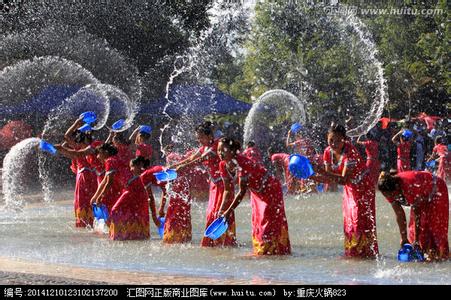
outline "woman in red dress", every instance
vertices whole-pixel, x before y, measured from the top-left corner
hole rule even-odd
[[[164,166],[154,166],[145,170],[141,175],[141,179],[147,190],[149,196],[152,215],[155,223],[159,228],[160,222],[156,217],[155,202],[151,186],[155,185],[160,187],[162,192],[162,198],[160,203],[159,216],[165,218],[163,242],[168,244],[183,243],[187,243],[191,241],[192,237],[191,212],[191,199],[189,191],[189,186],[186,178],[184,174],[179,172],[177,178],[173,181],[169,183],[156,181],[157,180],[153,173],[164,171]],[[165,215],[164,211],[166,199],[169,199],[169,204]]]
[[[201,162],[207,169],[210,177],[210,182],[209,199],[206,217],[206,229],[219,215],[219,210],[223,200],[224,186],[219,170],[219,164],[220,160],[217,152],[219,139],[214,139],[211,122],[206,122],[196,127],[196,134],[198,141],[202,146],[192,155],[186,159],[168,168],[176,168],[178,172],[182,169],[195,163]],[[236,246],[236,229],[233,212],[229,217],[229,226],[226,233],[220,238],[216,240],[213,240],[207,237],[202,237],[201,246],[205,247],[228,246]],[[231,199],[233,198],[233,192],[228,194]]]
[[[130,142],[126,137],[124,132],[120,132],[110,131],[110,133],[105,143],[112,143],[112,144],[117,150],[117,154],[116,156],[120,164],[121,168],[129,170],[129,161],[135,157],[130,145]]]
[[[440,136],[438,136],[435,141],[435,145],[433,149],[432,154],[428,161],[436,160],[436,165],[438,161],[438,165],[435,171],[435,175],[442,179],[446,182],[446,176],[449,171],[450,166],[449,165],[449,157],[448,148],[446,144],[445,143],[445,138]]]
[[[410,143],[409,138],[403,136],[404,129],[395,134],[392,139],[392,142],[397,145],[397,171],[398,173],[411,170],[410,161],[411,141]]]
[[[149,239],[150,237],[149,215],[148,200],[148,195],[140,178],[141,170],[141,165],[144,159],[140,157],[130,161],[130,170],[133,176],[129,178],[123,192],[112,208],[109,220],[110,220],[109,233],[110,239],[115,240],[136,240]]]
[[[135,156],[138,157],[140,156],[151,161],[152,159],[152,155],[153,151],[150,140],[151,136],[151,133],[145,129],[149,130],[150,128],[149,126],[143,127],[144,126],[139,126],[139,127],[135,129],[129,138],[130,142],[134,143],[135,152]]]
[[[420,171],[409,171],[395,174],[381,173],[378,183],[378,187],[392,207],[395,213],[401,237],[401,246],[410,242],[413,246],[421,249],[425,255],[427,261],[447,260],[449,256],[448,231],[449,215],[449,201],[448,190],[446,184],[442,179],[435,176],[428,172]],[[406,216],[402,206],[411,206],[409,233],[407,234]]]
[[[256,162],[257,163],[263,163],[263,159],[261,153],[257,147],[256,148],[255,142],[251,141],[250,140],[247,144],[247,148],[243,151],[243,155]]]
[[[108,143],[105,143],[96,148],[97,153],[97,157],[99,160],[104,162],[105,168],[105,175],[102,181],[99,185],[95,194],[91,199],[91,204],[95,203],[98,205],[103,202],[106,206],[110,215],[114,205],[121,195],[127,183],[128,179],[132,177],[131,173],[129,168],[124,168],[122,162],[117,155],[118,151],[116,147]]]
[[[369,176],[370,178],[371,184],[376,186],[380,171],[380,167],[381,165],[378,157],[379,157],[378,143],[371,134],[366,134],[367,139],[364,141],[361,140],[362,135],[358,138],[357,143],[362,145],[365,147],[366,161],[366,167],[369,172]]]
[[[76,222],[75,223],[76,227],[84,227],[93,225],[93,217],[92,208],[90,204],[90,200],[97,188],[96,176],[87,160],[88,153],[90,152],[81,150],[88,148],[92,140],[91,134],[78,131],[77,129],[82,122],[83,121],[79,119],[68,129],[65,135],[66,144],[72,145],[74,149],[68,148],[61,145],[55,145],[55,147],[59,152],[59,153],[73,160],[72,161],[71,168],[76,174],[76,182],[74,194],[74,209]]]
[[[246,157],[238,153],[240,149],[240,145],[237,141],[227,138],[222,138],[219,143],[218,152],[221,158],[220,167],[220,172],[225,188],[223,199],[220,210],[220,214],[228,220],[233,212],[245,196],[248,189],[250,190],[252,211],[252,231],[253,251],[254,255],[287,255],[291,253],[291,249],[288,231],[288,227],[284,205],[282,187],[281,183],[265,169],[263,165],[257,164]],[[234,188],[234,182],[239,179],[239,191],[232,201],[229,200]]]
[[[335,182],[344,186],[343,205],[342,205],[344,221],[344,240],[345,256],[349,257],[372,258],[376,257],[378,253],[378,247],[376,233],[375,186],[371,184],[371,181],[365,165],[357,149],[347,140],[345,127],[338,125],[332,125],[328,132],[327,138],[329,146],[324,150],[323,160],[325,165],[325,169],[317,168],[316,171],[320,176],[312,176],[311,178],[321,182],[330,181]]]
[[[276,153],[271,155],[271,161],[272,163],[275,167],[277,172],[275,172],[281,174],[280,170],[282,169],[284,175],[279,177],[284,177],[287,190],[289,194],[296,194],[298,193],[300,189],[300,185],[299,180],[294,177],[289,171],[289,164],[290,154],[282,153]]]

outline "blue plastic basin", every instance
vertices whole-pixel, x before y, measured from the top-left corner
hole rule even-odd
[[[159,182],[160,181],[171,181],[176,179],[177,177],[177,172],[173,169],[168,169],[168,170],[160,172],[157,172],[153,174]]]
[[[55,155],[57,152],[56,148],[50,143],[44,140],[41,140],[39,146],[39,148],[43,151],[51,153],[53,155]]]
[[[151,126],[147,125],[141,125],[139,128],[139,132],[142,133],[151,134],[152,129]]]
[[[91,124],[96,121],[97,117],[95,112],[91,111],[89,111],[82,113],[80,116],[80,118],[82,118],[84,123],[89,124]]]
[[[291,127],[291,131],[292,133],[296,133],[300,131],[303,127],[300,123],[294,123]]]
[[[88,124],[84,124],[84,125],[78,128],[79,131],[84,132],[92,131],[92,127]]]
[[[224,217],[220,217],[211,223],[207,228],[204,233],[205,237],[208,237],[214,240],[218,239],[221,236],[225,233],[228,228],[228,224],[225,219]]]
[[[122,128],[125,124],[125,120],[123,119],[119,119],[119,120],[115,122],[112,126],[113,131],[114,130],[118,130],[122,129]]]
[[[165,217],[159,217],[160,225],[158,229],[158,233],[161,238],[163,238],[164,234],[164,233]]]
[[[311,164],[308,159],[304,156],[298,154],[294,154],[290,156],[289,165],[289,170],[292,175],[299,179],[306,179],[315,174],[315,173]]]
[[[406,139],[410,139],[413,135],[413,132],[409,130],[404,130],[402,134],[402,137]]]
[[[100,204],[102,205],[98,206],[94,203],[93,205],[92,203],[93,213],[94,217],[99,220],[100,219],[104,219],[106,222],[108,219],[108,210],[105,204]]]

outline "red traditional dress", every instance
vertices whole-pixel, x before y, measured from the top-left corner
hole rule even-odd
[[[128,181],[124,191],[111,210],[109,233],[110,239],[115,240],[135,240],[150,239],[149,211],[148,204],[148,195],[139,176],[134,176],[128,180]]]
[[[118,151],[117,156],[123,166],[129,169],[129,164],[131,159],[132,160],[134,157],[134,155],[129,146],[125,144],[119,144],[114,146],[118,149]]]
[[[224,186],[219,169],[220,158],[217,153],[219,138],[209,147],[204,146],[199,149],[201,155],[209,151],[209,155],[207,159],[203,161],[203,165],[207,168],[210,178],[209,201],[206,216],[206,228],[217,218],[223,198]],[[236,246],[236,227],[234,214],[232,213],[229,219],[229,226],[225,234],[216,240],[213,240],[204,236],[201,241],[201,246],[205,247],[226,246]],[[233,193],[229,196],[233,198]]]
[[[91,168],[95,173],[97,177],[97,181],[98,185],[101,183],[104,177],[105,173],[104,164],[98,159],[96,154],[91,154],[87,156],[86,157],[86,158]],[[92,142],[90,146],[90,148],[95,149],[99,146],[100,146],[104,143],[101,141],[97,140],[93,142]]]
[[[379,156],[378,143],[372,140],[368,140],[361,143],[365,146],[366,160],[366,168],[368,169],[370,178],[371,184],[376,185],[377,183],[380,171],[380,166],[381,166],[380,162],[378,158]]]
[[[378,248],[376,232],[375,186],[371,182],[370,178],[366,170],[366,166],[356,148],[349,142],[345,142],[343,152],[338,162],[333,161],[333,153],[331,148],[327,147],[324,152],[323,158],[325,165],[330,167],[333,173],[341,175],[345,166],[352,169],[351,178],[349,182],[344,185],[344,191],[342,208],[344,219],[344,232],[345,238],[344,242],[345,252],[345,256],[354,257],[375,257],[378,253]]]
[[[183,243],[191,242],[192,236],[191,213],[191,199],[189,191],[189,185],[183,172],[178,172],[178,176],[177,179],[169,183],[157,181],[154,175],[154,173],[163,171],[163,166],[153,166],[145,171],[141,176],[141,180],[145,186],[158,185],[167,196],[169,204],[165,216],[165,220],[163,242],[168,244]]]
[[[410,162],[410,158],[411,142],[407,141],[402,141],[398,143],[397,148],[397,171],[398,173],[411,170]]]
[[[252,160],[257,163],[263,163],[263,161],[261,153],[257,147],[249,147],[245,149],[242,154]]]
[[[151,144],[146,144],[142,143],[142,144],[137,145],[137,148],[135,154],[136,157],[140,156],[145,158],[151,160],[153,151]]]
[[[209,191],[209,177],[207,172],[203,166],[199,163],[189,165],[192,166],[185,172],[187,177],[190,188],[190,194],[193,199],[198,199],[202,201],[208,199]],[[167,163],[171,165],[171,161],[179,161],[183,159],[191,156],[194,152],[194,150],[188,150],[183,156],[179,154],[172,153],[167,156]]]
[[[105,162],[105,176],[111,174],[113,177],[113,183],[106,191],[101,201],[106,205],[108,209],[108,213],[111,214],[111,211],[117,200],[118,200],[125,188],[128,180],[126,180],[132,176],[131,171],[123,166],[123,163],[116,154],[108,158]]]
[[[285,212],[281,182],[273,176],[260,164],[256,164],[248,158],[238,154],[235,159],[238,165],[238,169],[236,174],[230,174],[226,167],[226,162],[221,160],[220,167],[220,171],[223,178],[229,177],[233,182],[236,176],[241,180],[246,179],[251,193],[252,221],[252,231],[253,251],[255,255],[286,255],[291,253],[291,249],[288,231],[288,226]]]
[[[271,156],[271,161],[273,164],[277,164],[283,167],[285,180],[285,183],[287,187],[288,193],[292,194],[296,193],[299,189],[299,183],[297,179],[291,174],[289,170],[289,166],[290,154],[282,153],[276,153]]]
[[[79,157],[75,159],[75,165],[77,168],[76,182],[74,196],[74,208],[76,220],[76,227],[85,227],[88,225],[93,226],[93,215],[92,208],[90,202],[91,198],[95,193],[97,189],[97,183],[96,176],[85,157]]]
[[[437,159],[438,165],[435,175],[442,179],[446,182],[446,174],[449,173],[449,155],[447,145],[439,144],[437,144],[433,149],[433,153],[437,154],[440,157]]]
[[[412,242],[417,240],[422,250],[427,256],[427,260],[446,260],[449,256],[448,231],[449,215],[449,199],[448,190],[446,184],[442,179],[432,175],[430,172],[418,171],[408,171],[396,174],[401,180],[401,189],[407,203],[401,203],[404,205],[411,205],[415,202],[416,198],[421,197],[423,201],[419,201],[420,217],[420,232],[415,232],[415,214],[411,208],[409,227],[409,240]],[[386,199],[391,203],[395,200],[393,199]]]

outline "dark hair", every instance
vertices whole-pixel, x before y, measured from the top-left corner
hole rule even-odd
[[[103,143],[103,144],[97,147],[96,149],[96,153],[100,152],[104,152],[105,153],[109,156],[113,156],[117,154],[118,152],[117,148],[113,145],[109,143]]]
[[[399,184],[399,178],[395,176],[392,172],[388,173],[389,172],[381,172],[381,173],[378,180],[378,189],[382,192],[392,192],[396,190],[398,188]]]
[[[328,134],[338,134],[345,138],[346,138],[346,130],[344,126],[340,124],[336,123],[332,123],[328,130]]]
[[[93,139],[92,140],[92,135],[89,131],[89,133],[81,132],[80,130],[76,130],[74,133],[74,142],[78,144],[80,143],[84,143],[89,144],[91,143]]]
[[[144,168],[148,168],[150,165],[150,160],[143,157],[143,156],[139,156],[131,160],[131,162],[133,166],[137,166],[141,165],[143,169]]]
[[[248,147],[254,147],[255,146],[255,142],[253,141],[248,141],[247,144]]]
[[[240,150],[241,149],[241,145],[240,142],[232,138],[226,137],[224,137],[220,139],[220,141],[221,143],[227,145],[227,146],[231,151],[233,154],[237,154]]]
[[[126,136],[125,132],[116,132],[116,133],[113,138],[113,140],[115,143],[129,145],[130,143],[129,139]]]
[[[145,140],[147,140],[152,136],[148,133],[144,132],[140,132],[139,135],[139,136]]]
[[[445,144],[445,137],[443,136],[437,136],[435,139],[435,143],[438,144]]]
[[[209,121],[205,121],[205,122],[201,124],[196,127],[195,132],[198,133],[210,136],[214,135],[213,134],[213,126],[211,122]]]

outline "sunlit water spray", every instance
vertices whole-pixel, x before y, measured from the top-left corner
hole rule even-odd
[[[371,102],[369,108],[365,104],[366,112],[361,117],[350,111],[349,115],[355,119],[351,128],[347,128],[347,136],[356,137],[365,134],[376,125],[382,115],[385,106],[388,102],[388,91],[386,79],[384,77],[384,71],[382,63],[378,59],[378,51],[371,34],[364,23],[355,14],[354,10],[340,10],[341,13],[335,15],[338,21],[343,37],[349,37],[345,40],[350,40],[349,35],[349,27],[352,28],[352,32],[357,35],[359,43],[349,43],[354,47],[354,51],[358,51],[362,60],[362,68],[365,75],[364,79],[370,87],[370,91],[368,97]]]
[[[173,100],[169,98],[169,91],[171,86],[178,77],[183,77],[182,81],[206,85],[212,84],[211,77],[212,71],[216,68],[221,55],[230,54],[234,57],[238,50],[236,46],[238,42],[247,33],[249,17],[250,6],[237,3],[231,3],[228,1],[214,1],[211,8],[208,12],[211,26],[203,31],[199,37],[192,37],[191,42],[193,46],[188,49],[182,54],[177,56],[174,62],[174,68],[167,84],[165,98],[168,100],[162,113],[167,117],[168,121],[163,127],[159,139],[163,154],[165,154],[163,148],[167,143],[182,145],[177,148],[183,151],[196,146],[194,131],[195,127],[202,121],[202,116],[194,116],[189,113],[189,107],[183,108],[185,113],[175,119],[167,113],[168,109],[171,105],[177,105],[177,99]],[[211,107],[211,114],[215,114],[215,110]]]
[[[36,161],[37,147],[39,145],[40,139],[36,138],[28,138],[13,146],[3,160],[2,181],[2,189],[6,207],[20,210],[25,203],[24,196],[24,191],[26,190],[24,178],[31,175],[30,169],[33,160]],[[26,164],[29,168],[23,168]]]
[[[103,83],[113,85],[124,91],[130,98],[136,101],[141,98],[141,82],[139,77],[137,68],[123,55],[118,51],[109,45],[107,41],[88,33],[84,29],[54,23],[38,29],[32,28],[20,32],[8,34],[1,39],[0,55],[3,59],[0,62],[0,68],[18,63],[19,60],[30,59],[42,56],[53,56],[73,62],[81,66],[90,72],[96,78]],[[91,82],[80,82],[77,78],[77,72],[68,73],[68,79],[83,86]],[[35,78],[39,78],[39,74],[33,75],[33,71],[28,71]],[[59,80],[63,79],[65,73],[61,71]],[[50,80],[49,82],[53,84],[58,81]],[[25,86],[28,79],[24,78]],[[35,81],[36,84],[41,81]]]
[[[299,122],[305,126],[306,116],[304,105],[305,103],[289,92],[282,90],[270,90],[261,95],[253,105],[246,118],[244,128],[244,144],[250,141],[254,141],[265,157],[269,148],[276,149],[281,149],[285,143],[286,135],[292,123]]]

